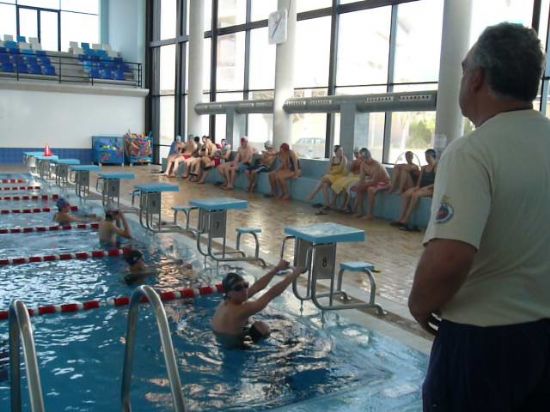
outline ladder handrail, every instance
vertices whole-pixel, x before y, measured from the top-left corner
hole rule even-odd
[[[10,362],[10,384],[11,412],[18,412],[22,411],[21,388],[20,359],[20,340],[22,339],[25,366],[28,383],[29,395],[32,412],[43,412],[45,411],[41,384],[31,322],[27,308],[23,302],[15,299],[11,304],[9,310],[9,332],[10,348],[9,352]]]
[[[169,379],[174,405],[174,411],[179,412],[183,412],[187,411],[183,396],[171,335],[169,329],[167,316],[160,298],[153,288],[147,285],[141,285],[132,293],[128,311],[128,324],[126,338],[126,343],[121,390],[122,410],[126,412],[131,412],[131,401],[130,392],[134,354],[135,344],[135,335],[138,316],[139,304],[143,297],[147,298],[153,309],[159,330],[160,337]]]

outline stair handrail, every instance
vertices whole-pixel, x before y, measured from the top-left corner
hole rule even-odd
[[[181,388],[181,384],[167,317],[161,300],[159,296],[152,287],[145,285],[140,285],[133,293],[131,297],[128,312],[128,317],[125,354],[124,360],[121,393],[122,409],[125,412],[131,412],[131,400],[130,393],[132,374],[135,344],[135,337],[138,315],[139,304],[145,296],[153,308],[159,331],[160,337],[170,384],[174,407],[174,411],[179,412],[186,412],[187,410]]]
[[[31,322],[27,307],[21,300],[14,300],[11,304],[9,310],[9,337],[10,347],[9,351],[10,367],[10,399],[12,412],[21,412],[22,408],[21,389],[20,356],[20,340],[22,340],[24,358],[31,408],[33,412],[45,412],[42,390]]]

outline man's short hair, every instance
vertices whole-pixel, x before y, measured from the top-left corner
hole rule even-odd
[[[504,22],[485,29],[472,49],[470,66],[484,68],[488,83],[493,92],[500,96],[527,102],[533,101],[537,95],[544,66],[545,58],[540,42],[535,31],[518,24]]]
[[[372,156],[370,151],[366,148],[362,148],[359,153],[366,159],[370,159]]]
[[[136,249],[132,249],[124,255],[126,261],[128,265],[132,266],[136,264],[143,256],[143,255],[140,251]]]
[[[433,149],[428,149],[425,151],[425,155],[429,155],[433,157],[434,158],[438,157],[437,156],[436,151]]]
[[[240,275],[239,274],[234,272],[229,272],[231,273],[227,273],[222,282],[223,289],[226,296],[237,284],[244,282],[244,278]]]
[[[65,208],[65,207],[70,206],[70,203],[63,198],[59,198],[56,203],[56,205],[59,211],[63,211],[61,210]]]

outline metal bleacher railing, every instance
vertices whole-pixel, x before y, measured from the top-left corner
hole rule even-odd
[[[69,83],[106,84],[121,85],[135,87],[142,87],[143,73],[141,63],[126,62],[120,57],[112,57],[103,50],[84,49],[82,54],[76,55],[61,52],[49,52],[18,47],[18,43],[7,41],[0,48],[0,77],[20,79],[35,79],[56,81],[60,83]]]

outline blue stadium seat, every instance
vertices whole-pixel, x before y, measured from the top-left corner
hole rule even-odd
[[[17,42],[26,43],[26,37],[24,36],[17,36]]]
[[[7,72],[11,72],[13,73],[15,71],[12,63],[1,63],[2,71]]]
[[[49,57],[47,56],[41,56],[37,58],[37,62],[40,64],[45,65],[51,65],[51,61]]]
[[[42,70],[41,67],[35,64],[36,65],[31,65],[29,71],[32,74],[42,74]]]
[[[21,49],[21,53],[27,55],[33,55],[35,54],[33,49]]]
[[[0,53],[6,53],[7,51],[5,47],[1,46],[0,47]]]
[[[122,80],[120,81],[126,80],[125,78],[125,74],[124,72],[120,70],[115,72],[115,79],[118,80]]]
[[[37,58],[34,56],[27,56],[26,59],[27,64],[34,65],[36,65],[38,62]]]
[[[86,50],[90,50],[90,46],[89,43],[83,42],[81,44],[81,48],[86,51]]]
[[[18,46],[16,42],[12,41],[6,41],[4,44],[4,45],[6,48],[7,49],[18,49]]]
[[[54,66],[50,66],[52,65],[48,66],[43,66],[42,69],[42,74],[49,75],[54,75],[56,74]]]
[[[35,53],[36,55],[41,56],[46,56],[46,52],[42,50],[36,50]]]
[[[9,55],[5,53],[0,53],[0,62],[10,62],[10,55]]]
[[[17,71],[20,73],[28,73],[28,68],[27,64],[23,63],[19,63],[17,66]]]

